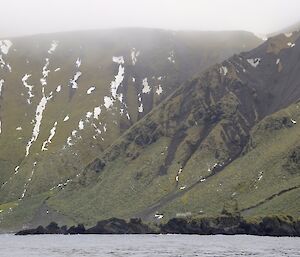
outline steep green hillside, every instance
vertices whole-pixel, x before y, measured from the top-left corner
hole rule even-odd
[[[0,172],[0,216],[2,227],[53,219],[59,220],[92,222],[96,219],[113,215],[132,216],[174,189],[174,170],[189,164],[189,159],[212,129],[218,129],[214,124],[214,115],[218,119],[221,111],[230,116],[238,102],[234,96],[227,94],[220,107],[218,102],[224,95],[224,89],[216,79],[213,69],[198,79],[188,82],[169,98],[172,93],[185,81],[215,63],[220,62],[232,54],[251,49],[261,41],[248,32],[178,32],[142,29],[121,29],[115,30],[65,33],[1,40],[0,77]],[[232,154],[240,153],[239,147],[219,152],[224,161]],[[242,141],[249,131],[246,125],[239,134]],[[112,146],[110,145],[125,132],[125,136]],[[204,153],[209,160],[211,150]],[[196,89],[201,85],[210,89]],[[254,113],[249,122],[254,123]],[[133,208],[125,208],[129,204],[133,204]],[[99,161],[92,162],[99,155]],[[194,175],[188,179],[194,182]],[[206,81],[206,87],[200,80]],[[227,72],[222,67],[225,77]]]
[[[280,35],[270,39],[254,50],[237,55],[209,69],[200,76],[185,83],[168,98],[142,119],[136,123],[74,178],[66,187],[52,190],[50,197],[44,202],[52,214],[58,211],[61,217],[67,218],[69,222],[92,224],[97,220],[113,216],[125,218],[135,216],[148,220],[195,214],[217,215],[225,208],[236,208],[245,215],[284,213],[299,217],[299,135],[298,122],[300,115],[297,101],[300,97],[299,80],[300,33],[295,33],[291,36]],[[34,199],[29,197],[23,201],[24,206]],[[15,215],[22,212],[19,208],[15,208]],[[47,220],[49,214],[43,214],[43,219]]]
[[[0,181],[3,185],[0,192],[0,199],[4,202],[17,199],[34,188],[35,192],[43,191],[65,181],[107,147],[128,128],[174,91],[187,78],[234,53],[257,45],[260,41],[248,32],[222,32],[218,33],[186,32],[178,32],[144,29],[121,29],[114,30],[66,33],[34,36],[1,41],[1,68],[0,72],[1,84],[0,114],[1,126],[0,142],[1,174]],[[27,179],[33,186],[23,185]]]

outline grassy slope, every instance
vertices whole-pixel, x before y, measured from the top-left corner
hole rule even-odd
[[[296,147],[300,137],[298,125],[294,125],[277,130],[273,129],[264,129],[267,123],[272,123],[274,119],[285,117],[300,119],[300,113],[296,104],[288,108],[265,119],[252,130],[252,139],[256,146],[247,151],[243,156],[232,163],[219,173],[203,182],[199,183],[187,192],[181,191],[174,180],[178,166],[172,165],[167,176],[159,177],[155,172],[162,161],[160,155],[168,144],[167,139],[162,139],[148,147],[142,154],[139,160],[124,163],[123,157],[114,162],[93,182],[88,184],[84,187],[75,184],[57,197],[50,199],[49,204],[74,218],[78,222],[85,222],[90,225],[97,220],[114,216],[128,218],[155,202],[174,190],[183,194],[160,208],[157,211],[165,214],[165,219],[173,217],[178,213],[190,212],[194,214],[201,213],[209,215],[216,215],[220,213],[224,206],[234,206],[237,201],[239,210],[243,210],[256,204],[283,190],[295,187],[300,185],[299,170],[292,174],[283,168],[290,150]],[[247,211],[241,211],[245,215],[288,214],[299,217],[299,201],[297,195],[300,189],[287,192]],[[190,161],[191,163],[188,167],[188,174],[194,174],[194,180],[187,175],[185,169],[180,179],[180,185],[190,186],[208,171],[204,161],[197,162],[197,154]]]
[[[288,153],[297,146],[299,146],[300,133],[298,124],[288,128],[284,127],[278,130],[272,129],[264,129],[267,123],[272,123],[276,119],[283,117],[292,118],[298,120],[300,116],[299,106],[296,104],[265,119],[254,128],[252,136],[256,146],[250,150],[243,156],[232,163],[219,174],[201,183],[181,197],[177,199],[161,210],[169,216],[173,216],[177,212],[191,212],[195,213],[202,211],[210,215],[218,214],[223,209],[223,205],[232,205],[236,200],[240,211],[241,210],[254,206],[258,203],[283,190],[295,187],[300,185],[299,169],[293,175],[284,168],[287,158]],[[262,215],[278,213],[285,214],[287,213],[299,217],[299,208],[300,202],[297,196],[299,189],[285,193],[249,210],[242,212],[245,215]],[[197,166],[194,166],[194,170],[197,170]],[[258,179],[262,173],[262,179]]]
[[[259,103],[255,103],[256,95],[247,85],[240,82],[230,66],[230,74],[228,79],[220,78],[218,66],[211,69],[199,79],[189,82],[186,86],[181,88],[166,102],[133,127],[101,157],[108,164],[103,171],[98,174],[88,168],[79,183],[75,183],[64,191],[48,201],[52,206],[67,214],[75,212],[74,216],[80,221],[93,220],[111,216],[128,217],[136,215],[152,219],[155,211],[164,213],[167,218],[175,215],[180,212],[219,214],[224,205],[234,205],[237,201],[239,209],[246,215],[261,214],[271,214],[272,210],[281,213],[285,212],[299,217],[299,200],[288,203],[289,196],[293,200],[298,191],[299,181],[299,168],[296,163],[293,174],[285,169],[291,151],[296,147],[299,134],[297,129],[298,125],[292,123],[292,119],[298,120],[299,116],[297,104],[262,120],[255,127],[251,128],[257,118],[273,110],[273,104],[262,109]],[[265,70],[261,68],[260,73],[277,74],[278,70],[273,68],[277,58],[266,53]],[[163,176],[159,175],[160,167],[165,164],[171,145],[175,152],[167,168],[167,174]],[[200,178],[211,175],[209,169],[216,163],[224,166],[219,172],[201,182]],[[271,90],[283,86],[266,83],[270,77],[260,75],[258,87],[265,78],[266,88]],[[184,163],[183,171],[177,184],[175,180],[177,172]],[[284,45],[283,55],[292,54],[291,50],[286,50]],[[242,150],[242,155],[235,161],[235,154]],[[185,131],[184,139],[180,141],[180,131]],[[249,135],[251,139],[246,146],[245,140]],[[288,103],[280,102],[276,106],[283,106]],[[180,190],[180,186],[186,186],[186,190]],[[284,78],[290,69],[286,68]],[[209,119],[217,120],[210,124]],[[233,158],[234,162],[229,161],[228,157]],[[246,105],[240,105],[242,99]],[[207,124],[209,133],[205,133]],[[286,65],[288,60],[283,59]],[[268,92],[262,92],[262,96]],[[290,85],[294,82],[289,80]]]
[[[109,86],[117,71],[118,65],[112,63],[112,56],[124,56],[125,64],[124,93],[130,114],[133,118],[133,122],[142,117],[137,111],[137,94],[142,88],[141,81],[147,76],[149,84],[155,89],[161,83],[164,91],[161,97],[153,94],[143,96],[145,100],[145,114],[153,108],[152,102],[158,104],[177,88],[185,79],[213,64],[239,51],[249,49],[257,45],[260,41],[250,33],[242,32],[209,33],[193,32],[169,32],[153,30],[138,30],[122,30],[94,32],[80,32],[73,34],[56,34],[12,39],[13,45],[5,58],[12,68],[11,73],[0,70],[1,77],[5,79],[4,89],[1,104],[2,133],[0,137],[0,183],[9,180],[7,185],[0,190],[0,203],[6,203],[15,202],[27,186],[26,196],[23,201],[12,213],[20,217],[31,203],[31,198],[36,196],[40,205],[44,200],[43,194],[49,194],[49,189],[81,172],[86,165],[120,136],[123,131],[124,118],[119,116],[119,105],[115,111],[106,111],[102,107],[102,113],[97,125],[107,123],[108,130],[105,134],[104,140],[91,138],[95,133],[90,124],[86,124],[85,129],[78,133],[81,137],[72,148],[62,149],[72,130],[78,128],[78,121],[84,118],[87,111],[92,111],[94,107],[103,104],[103,97],[110,94]],[[30,155],[24,159],[25,147],[32,133],[33,125],[29,122],[35,117],[35,109],[41,98],[41,86],[39,81],[46,58],[49,57],[49,67],[50,71],[45,89],[46,96],[52,91],[54,95],[45,109],[38,139],[32,146]],[[79,81],[79,87],[71,100],[68,85],[76,70],[75,61],[79,57],[83,60],[80,70],[83,74]],[[34,85],[32,102],[29,106],[26,102],[28,90],[22,85],[21,79],[25,73],[32,74],[27,83]],[[56,120],[58,123],[56,133],[48,151],[44,152],[40,151],[43,141],[47,139],[50,130]],[[131,66],[130,51],[134,47],[141,52],[136,66]],[[55,52],[51,56],[47,52],[53,39],[58,39],[59,44]],[[92,85],[96,85],[96,91],[87,97],[86,90]],[[175,64],[170,63],[167,59],[173,49],[175,56]],[[20,164],[20,172],[14,176],[14,168]],[[62,91],[55,94],[55,90],[58,85],[62,85]],[[62,122],[66,115],[70,116],[69,122]],[[136,84],[132,84],[132,77],[136,77]],[[26,217],[33,217],[33,213],[27,213]],[[22,126],[22,131],[15,130],[18,126]],[[167,144],[159,142],[158,148]],[[147,184],[147,178],[144,178],[143,186]],[[117,124],[113,124],[112,117],[114,116]],[[127,128],[132,123],[125,121]],[[162,81],[157,81],[159,76],[163,77]],[[119,169],[116,162],[114,169]],[[34,176],[29,180],[34,169]],[[139,163],[131,164],[139,167]],[[54,72],[60,66],[60,71]],[[158,156],[153,156],[154,162]],[[173,181],[173,175],[168,179]],[[37,161],[36,167],[32,164]]]

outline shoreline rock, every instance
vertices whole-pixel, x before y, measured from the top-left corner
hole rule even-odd
[[[81,224],[67,228],[67,226],[59,227],[57,223],[51,222],[47,227],[39,226],[34,229],[28,229],[19,231],[14,235],[27,235],[50,234],[127,234],[186,234],[209,235],[223,234],[226,235],[242,234],[262,236],[300,236],[300,220],[296,220],[289,216],[274,216],[257,218],[252,220],[246,220],[242,217],[237,215],[224,215],[217,217],[202,217],[180,218],[172,218],[167,223],[159,225],[155,227],[151,227],[147,224],[143,223],[141,219],[135,218],[128,221],[122,219],[114,218],[100,221],[93,227],[86,229],[83,224]]]
[[[277,216],[271,217],[264,217],[258,220],[248,221],[243,218],[239,216],[220,216],[215,218],[209,217],[194,219],[189,219],[175,218],[171,219],[165,224],[160,226],[161,232],[164,233],[171,233],[207,235],[211,235],[222,234],[227,235],[242,234],[262,236],[300,236],[300,220],[296,221],[291,217],[287,217],[281,218]]]
[[[26,235],[49,234],[66,234],[64,235],[71,234],[152,234],[157,233],[147,225],[142,223],[141,219],[134,218],[129,220],[129,222],[124,221],[126,220],[115,218],[111,218],[111,219],[100,221],[94,226],[90,228],[86,229],[82,223],[76,226],[72,226],[69,228],[66,226],[59,227],[57,223],[52,222],[44,228],[43,226],[39,226],[33,229],[27,229],[19,231],[14,235]]]

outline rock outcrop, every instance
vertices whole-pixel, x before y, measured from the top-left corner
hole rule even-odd
[[[280,217],[276,216],[272,217],[266,217],[256,220],[248,221],[243,218],[239,216],[221,216],[214,218],[207,218],[193,219],[189,220],[180,218],[174,218],[170,220],[165,224],[160,226],[162,233],[187,234],[212,235],[219,234],[231,235],[236,234],[243,234],[265,236],[300,236],[300,221],[296,221],[291,217]]]
[[[226,215],[218,217],[206,217],[183,219],[185,218],[174,218],[169,220],[166,224],[162,224],[158,227],[151,228],[146,224],[142,223],[141,219],[132,219],[128,222],[122,219],[113,218],[106,220],[100,221],[93,227],[86,229],[81,223],[77,227],[73,226],[68,229],[66,226],[59,227],[55,222],[50,223],[46,228],[40,226],[35,229],[22,230],[16,233],[16,235],[56,234],[155,234],[159,233],[166,234],[187,234],[210,235],[222,234],[227,235],[240,234],[244,234],[264,236],[300,236],[300,221],[294,219],[290,216],[277,216],[258,218],[254,220],[246,220],[242,217],[238,215]]]

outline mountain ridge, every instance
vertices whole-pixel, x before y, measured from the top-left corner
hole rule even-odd
[[[24,220],[20,216],[25,213],[29,216],[38,213],[29,223],[39,219],[46,223],[54,215],[59,220],[67,219],[64,223],[80,223],[91,224],[96,220],[116,216],[124,218],[135,216],[150,220],[172,217],[179,213],[199,213],[218,214],[224,203],[239,202],[239,209],[244,210],[279,192],[286,190],[282,187],[286,185],[297,190],[298,177],[275,166],[274,173],[281,177],[286,176],[287,182],[261,191],[260,184],[269,185],[279,181],[265,166],[265,157],[261,157],[250,172],[248,164],[255,154],[264,148],[269,159],[273,158],[272,151],[265,149],[265,145],[276,145],[271,139],[265,139],[264,144],[257,142],[255,136],[280,133],[278,142],[283,142],[277,154],[282,154],[284,149],[290,148],[293,137],[297,138],[297,106],[295,102],[299,99],[297,68],[299,48],[299,32],[289,36],[281,35],[270,39],[251,51],[238,54],[210,68],[186,82],[187,78],[193,76],[197,71],[189,73],[179,84],[178,79],[181,75],[175,73],[174,80],[169,81],[171,86],[175,80],[176,87],[171,87],[164,99],[156,104],[152,105],[153,97],[136,107],[148,110],[143,115],[136,118],[134,123],[124,129],[122,133],[113,135],[111,143],[104,147],[97,146],[93,150],[87,140],[80,141],[80,146],[85,152],[60,151],[57,155],[52,154],[37,163],[37,172],[33,178],[35,187],[28,187],[28,196],[18,202],[11,201],[17,198],[8,191],[1,191],[0,197],[6,200],[8,206],[15,206],[12,212],[4,216],[6,224],[11,223],[14,218],[24,224]],[[44,171],[50,171],[54,173],[59,154],[66,155],[71,175],[49,190],[44,191],[49,185],[49,178],[60,177],[64,171],[58,171],[57,175]],[[118,54],[110,56],[116,56],[113,76],[118,80],[118,76],[133,66],[125,66],[128,57]],[[140,74],[139,84],[144,85],[139,89],[146,97],[154,82]],[[176,64],[177,50],[165,57],[170,64]],[[294,157],[288,157],[285,167],[294,167]],[[121,92],[117,89],[110,99],[114,100]],[[239,175],[239,165],[248,171]],[[84,163],[80,164],[78,159],[80,155],[85,157]],[[297,214],[297,200],[296,209],[290,211],[293,215]],[[282,112],[293,113],[288,115],[280,116]],[[210,204],[202,195],[209,196]],[[267,126],[259,127],[267,120]],[[262,173],[257,164],[264,167]],[[22,181],[18,180],[19,186],[22,189]],[[265,176],[269,176],[271,181],[266,181]],[[198,67],[195,63],[187,67]],[[84,136],[89,134],[83,128]],[[253,131],[258,126],[259,133]],[[28,159],[29,166],[34,161]],[[255,191],[252,199],[249,194]],[[290,191],[281,194],[285,197]],[[286,139],[286,146],[281,137]],[[259,208],[253,207],[254,213]],[[88,124],[83,121],[80,126]],[[26,173],[32,172],[29,167]],[[286,135],[285,129],[291,133]],[[272,197],[268,203],[274,201]],[[281,203],[276,205],[280,209]],[[27,206],[36,206],[31,209]],[[251,184],[247,186],[245,181]],[[219,192],[224,191],[224,195]]]

